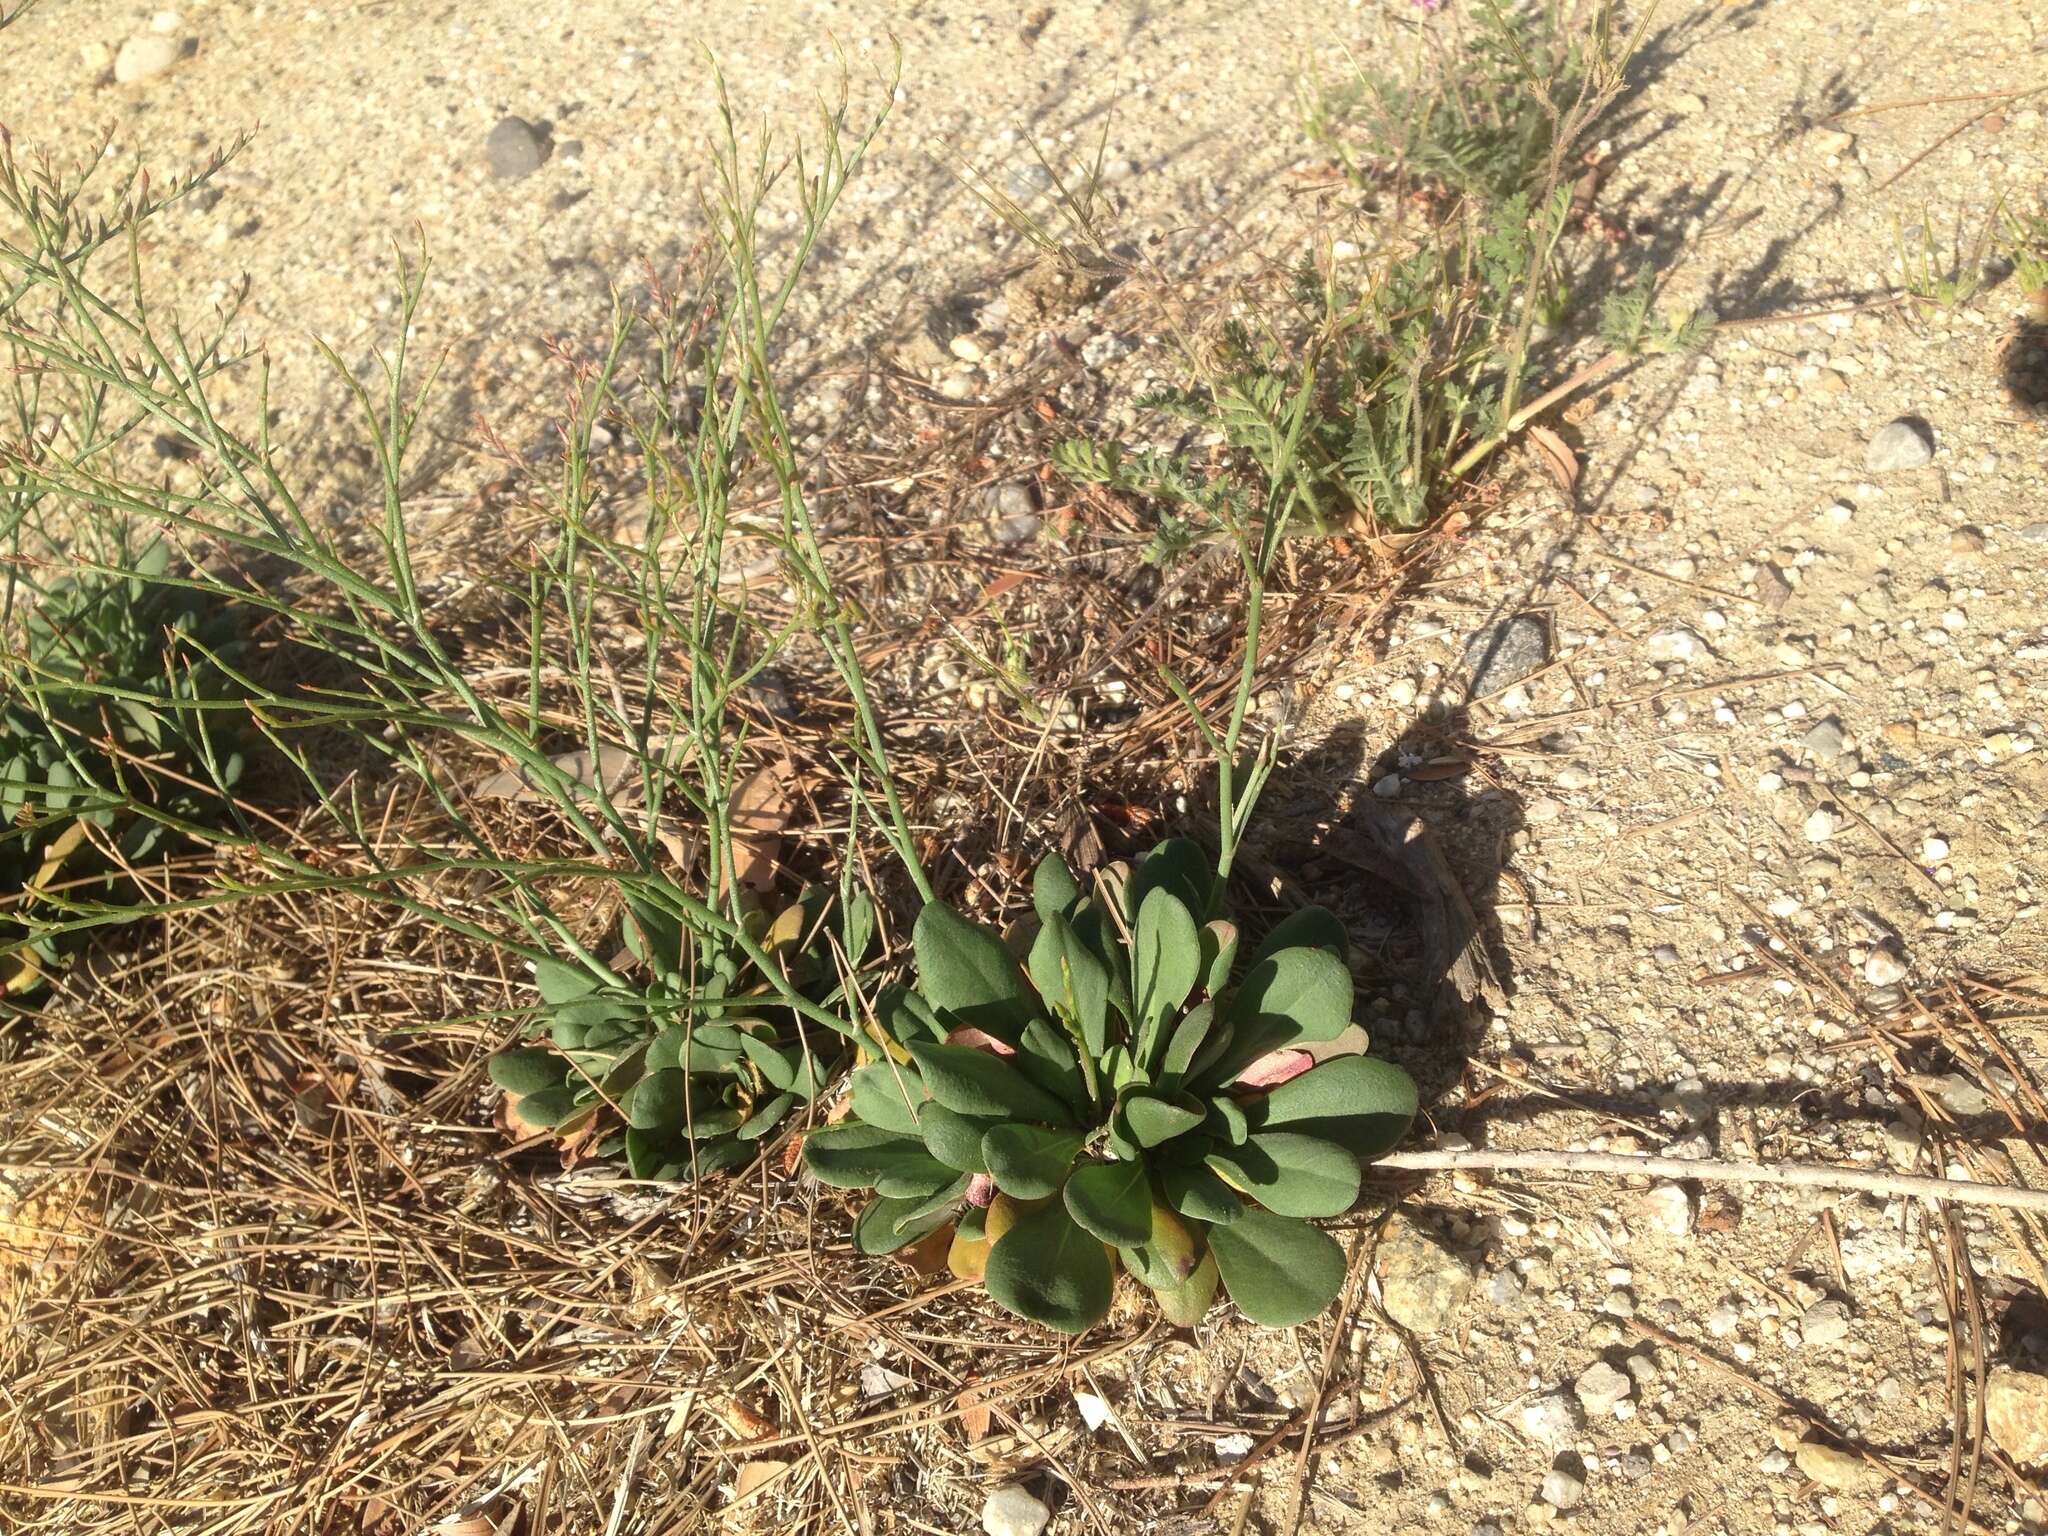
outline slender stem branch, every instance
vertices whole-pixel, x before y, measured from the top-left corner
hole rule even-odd
[[[1614,351],[1587,365],[1536,399],[1516,410],[1506,421],[1501,431],[1472,446],[1451,467],[1446,476],[1447,482],[1455,483],[1551,406],[1629,360],[1626,354]]]
[[[1397,1152],[1374,1161],[1372,1168],[1412,1172],[1469,1171],[1518,1171],[1536,1173],[1638,1175],[1662,1179],[1798,1187],[1889,1196],[1906,1196],[1963,1204],[2048,1212],[2048,1190],[1810,1164],[1758,1163],[1572,1151],[1471,1149]]]

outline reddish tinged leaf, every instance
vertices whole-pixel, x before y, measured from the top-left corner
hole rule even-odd
[[[980,1050],[1005,1058],[1014,1057],[1017,1053],[1015,1047],[974,1026],[952,1030],[946,1037],[945,1044]]]
[[[1260,1057],[1245,1068],[1234,1081],[1233,1086],[1256,1088],[1271,1088],[1303,1074],[1316,1065],[1316,1058],[1305,1051],[1283,1048]]]
[[[972,1174],[969,1180],[964,1197],[969,1204],[978,1208],[987,1208],[992,1202],[997,1190],[993,1180],[988,1174]]]

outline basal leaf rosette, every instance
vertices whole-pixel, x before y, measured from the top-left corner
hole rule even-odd
[[[1312,1222],[1344,1212],[1358,1199],[1361,1165],[1398,1144],[1418,1107],[1414,1085],[1397,1066],[1361,1055],[1341,925],[1319,908],[1296,913],[1247,956],[1221,906],[1221,884],[1196,844],[1164,842],[1129,871],[1109,870],[1086,892],[1058,856],[1047,857],[1034,876],[1035,929],[1016,947],[938,902],[926,905],[914,929],[917,988],[885,991],[877,1009],[878,1046],[851,1076],[849,1117],[807,1138],[804,1158],[821,1182],[876,1192],[854,1224],[855,1245],[874,1255],[905,1247],[951,1224],[950,1266],[1016,1314],[1066,1332],[1084,1332],[1108,1311],[1118,1264],[1151,1290],[1168,1320],[1188,1325],[1206,1313],[1220,1287],[1251,1321],[1281,1328],[1312,1318],[1334,1299],[1346,1269],[1341,1247]]]
[[[845,1042],[814,1022],[805,1026],[740,945],[689,929],[651,902],[629,900],[623,957],[609,965],[552,960],[535,967],[542,1001],[530,1041],[489,1058],[489,1076],[511,1099],[513,1116],[528,1128],[592,1145],[598,1156],[622,1155],[633,1178],[679,1182],[744,1164],[754,1156],[757,1142],[821,1092]],[[812,889],[779,912],[749,911],[744,921],[787,985],[823,1008],[836,1010],[843,1000],[833,949],[857,964],[874,936],[873,908],[862,894],[844,909],[823,890]]]

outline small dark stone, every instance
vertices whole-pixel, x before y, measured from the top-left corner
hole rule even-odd
[[[547,155],[547,139],[543,130],[515,115],[503,118],[488,133],[485,146],[486,155],[491,173],[496,177],[508,179],[524,177],[539,169]]]
[[[1550,658],[1551,634],[1547,619],[1536,613],[1524,613],[1478,630],[1467,644],[1464,655],[1472,697],[1481,698],[1506,690],[1546,664]]]

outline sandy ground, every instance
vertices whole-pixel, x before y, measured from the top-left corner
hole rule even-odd
[[[1888,304],[1902,228],[1974,238],[2000,197],[2038,196],[2048,175],[2041,101],[1927,101],[2037,83],[2048,69],[2048,14],[1997,0],[1878,7],[1818,0],[1668,6],[1610,137],[1602,210],[1629,232],[1607,270],[1650,261],[1726,322],[1707,356],[1632,366],[1560,413],[1584,472],[1572,494],[1511,460],[1502,503],[1381,629],[1334,633],[1307,686],[1307,725],[1260,851],[1309,887],[1353,879],[1327,830],[1389,802],[1428,819],[1498,938],[1507,1001],[1449,1040],[1391,987],[1376,1038],[1435,1089],[1434,1130],[1494,1143],[1750,1155],[2038,1181],[2037,1009],[1965,983],[2048,970],[2048,443],[2010,282],[1943,316]],[[940,161],[957,156],[1031,194],[1026,135],[1073,154],[1106,128],[1122,228],[1167,239],[1221,220],[1257,232],[1286,219],[1273,178],[1310,158],[1292,107],[1297,75],[1379,35],[1371,9],[1336,5],[767,6],[197,5],[156,25],[188,52],[152,79],[114,84],[110,56],[153,24],[147,7],[51,0],[7,38],[0,121],[72,152],[105,130],[119,154],[171,166],[257,127],[212,206],[176,215],[153,253],[191,305],[249,274],[248,323],[273,354],[295,451],[314,458],[345,439],[307,334],[361,362],[387,315],[391,245],[421,233],[437,267],[421,338],[453,359],[434,450],[451,480],[481,477],[474,418],[520,423],[544,407],[541,338],[599,326],[610,289],[691,243],[713,110],[699,47],[717,54],[743,116],[793,124],[833,81],[836,37],[863,92],[901,42],[897,110],[837,224],[790,364],[833,371],[933,301],[1017,258],[1015,240]],[[1341,1353],[1357,1412],[1407,1403],[1315,1460],[1301,1531],[1786,1533],[1936,1530],[1954,1425],[1953,1369],[2048,1366],[2040,1235],[2014,1222],[1877,1200],[1664,1194],[1555,1181],[1433,1182],[1411,1206],[1461,1304],[1414,1336],[1366,1318]],[[1243,1357],[1183,1360],[1181,1390],[1258,1438],[1315,1390],[1316,1365],[1263,1341]],[[1534,675],[1475,702],[1463,654],[1477,629],[1534,614],[1549,637]],[[933,1507],[906,1492],[902,1529],[970,1529],[991,1476],[951,1466]],[[506,113],[549,124],[550,154],[530,176],[493,176],[484,141]],[[1990,1530],[2048,1529],[2048,1507],[1987,1466],[1977,1515]],[[1909,415],[1932,436],[1924,467],[1871,469],[1867,445],[1885,422]],[[1270,1474],[1249,1527],[1286,1531],[1297,1513],[1286,1468]],[[1832,1435],[1882,1452],[1888,1473],[1796,1449]],[[1208,1495],[1126,1494],[1163,1522]],[[1131,1479],[1106,1429],[1090,1469]],[[1090,1529],[1085,1500],[1065,1499],[1054,1531]],[[1441,759],[1476,765],[1452,780],[1416,770]],[[1104,1367],[1109,1397],[1147,1388]],[[1198,1434],[1172,1455],[1227,1455]],[[347,465],[326,466],[345,514]],[[1482,1090],[1513,1084],[1510,1114]]]

